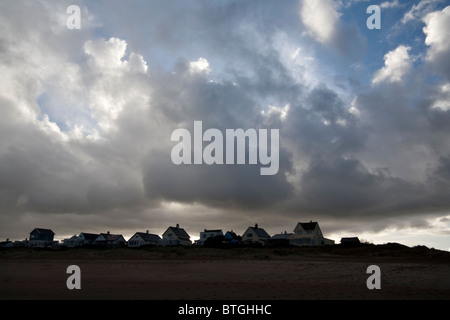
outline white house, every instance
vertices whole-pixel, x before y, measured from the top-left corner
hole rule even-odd
[[[136,232],[128,241],[128,247],[132,247],[137,248],[135,247],[150,246],[156,246],[161,238],[158,235],[154,234],[150,234],[148,230],[145,232]]]
[[[64,239],[63,238],[63,242],[62,240],[64,246],[70,248],[77,247],[81,246],[80,243],[78,236],[76,234],[70,238]]]
[[[320,228],[318,222],[314,222],[310,221],[309,223],[305,223],[299,222],[295,228],[293,234],[289,238],[291,246],[315,246],[330,245],[334,245],[334,240],[331,240],[324,237]]]
[[[63,242],[64,246],[71,248],[76,247],[80,247],[86,245],[92,245],[99,236],[99,234],[94,234],[81,232],[78,237],[76,234],[70,238],[66,239],[63,239]]]
[[[95,234],[89,233],[81,232],[78,238],[80,246],[91,245],[93,245],[95,241],[99,236],[99,234]]]
[[[223,234],[222,230],[218,229],[212,230],[203,229],[205,230],[202,232],[200,232],[200,238],[197,242],[198,245],[203,246],[208,238],[213,238],[217,236],[223,236]]]
[[[175,246],[177,245],[188,246],[192,244],[189,234],[182,228],[181,229],[178,223],[175,228],[171,226],[163,233],[162,238],[159,242],[159,245],[164,246]]]
[[[242,242],[245,244],[255,244],[266,245],[268,240],[270,236],[263,228],[259,228],[258,224],[255,224],[255,227],[248,227],[246,231],[243,233],[242,238]]]

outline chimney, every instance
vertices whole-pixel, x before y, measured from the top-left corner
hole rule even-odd
[[[149,234],[149,230],[146,230],[146,234]]]
[[[206,230],[208,229],[204,229],[204,232],[208,231]]]
[[[179,228],[179,224],[177,222],[176,227],[177,228]]]
[[[258,224],[256,223],[255,225],[255,229],[258,229]]]
[[[110,231],[107,231],[107,235],[110,235]]]

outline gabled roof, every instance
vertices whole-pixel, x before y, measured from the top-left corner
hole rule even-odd
[[[50,234],[54,235],[55,233],[50,229],[38,228],[36,228],[31,232],[36,231],[42,234]]]
[[[221,229],[217,229],[211,230],[204,229],[204,231],[202,232],[207,233],[222,233],[222,230]]]
[[[168,229],[171,229],[177,237],[184,238],[185,238],[189,239],[190,237],[186,231],[183,228],[170,226]]]
[[[303,229],[307,231],[311,231],[315,229],[318,224],[317,222],[312,222],[312,221],[308,223],[303,223],[299,222],[299,223],[302,227]]]
[[[227,237],[227,234],[229,238],[234,239],[240,239],[240,238],[235,232],[231,231],[227,231],[225,234],[225,237]]]
[[[95,239],[99,237],[99,234],[86,233],[82,232],[81,231],[80,235],[83,234],[84,238],[89,241],[95,241]]]
[[[102,233],[98,236],[103,236],[103,239],[104,237],[106,241],[116,241],[120,239],[121,238],[123,238],[124,239],[122,235],[118,235],[105,233]]]
[[[152,234],[145,232],[136,232],[136,234],[140,236],[144,241],[157,241],[161,239],[158,235],[154,234]]]
[[[265,238],[270,238],[270,235],[262,228],[256,227],[257,226],[253,227],[249,227],[249,229],[253,230],[258,237]]]

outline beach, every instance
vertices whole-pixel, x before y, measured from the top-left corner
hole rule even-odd
[[[0,299],[52,299],[197,300],[295,300],[342,299],[348,300],[373,299],[450,299],[450,262],[448,253],[435,250],[434,254],[426,253],[416,255],[398,251],[351,251],[339,252],[320,250],[268,249],[252,249],[238,251],[214,249],[203,249],[165,248],[167,252],[162,249],[146,250],[115,249],[102,251],[92,250],[70,250],[62,252],[24,250],[0,252]],[[69,290],[65,283],[69,276],[66,272],[69,265],[76,265],[80,267],[81,290]],[[369,275],[366,268],[376,264],[380,269],[381,289],[369,290],[366,283]]]

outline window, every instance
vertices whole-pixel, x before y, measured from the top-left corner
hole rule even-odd
[[[253,236],[253,234],[252,233],[248,233],[247,236],[248,238],[249,236],[249,238]]]
[[[300,235],[302,235],[302,230],[297,230],[297,234]]]
[[[307,234],[312,234],[312,231],[307,231]]]

